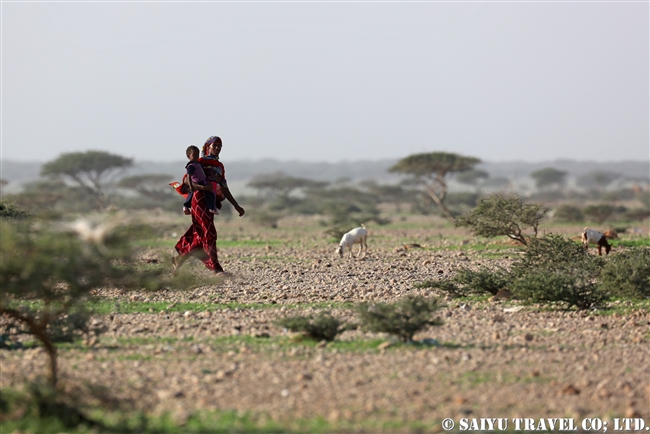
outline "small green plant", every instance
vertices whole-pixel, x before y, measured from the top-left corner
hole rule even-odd
[[[534,239],[537,235],[539,225],[545,218],[549,210],[540,204],[532,203],[526,203],[516,195],[506,195],[497,193],[479,200],[476,208],[458,218],[455,223],[457,227],[468,227],[473,234],[486,237],[505,236],[526,245],[531,237],[523,233],[526,228],[531,227],[534,233]]]
[[[396,335],[403,342],[411,341],[415,333],[428,326],[435,326],[442,325],[442,321],[438,318],[433,318],[434,313],[440,308],[437,298],[428,298],[421,296],[408,296],[393,304],[381,303],[360,303],[356,309],[360,319],[362,328],[372,332],[381,332]]]
[[[294,332],[298,332],[303,333],[307,338],[318,340],[333,341],[338,334],[350,328],[351,327],[330,314],[321,312],[316,316],[294,316],[281,318],[275,321],[276,325],[285,328]]]
[[[650,248],[646,247],[634,247],[626,251],[619,252],[608,260],[602,269],[599,287],[602,291],[606,291],[615,296],[626,297],[634,299],[643,299],[650,298]]]

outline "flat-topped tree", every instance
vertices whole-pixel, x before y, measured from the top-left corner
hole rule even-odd
[[[402,159],[389,169],[389,172],[398,173],[402,173],[414,177],[431,198],[452,222],[454,219],[444,202],[448,189],[446,177],[451,174],[465,171],[473,169],[475,165],[481,162],[479,158],[463,156],[455,153],[437,152],[431,153],[423,153],[411,155]]]
[[[455,224],[459,227],[468,227],[474,235],[486,237],[506,236],[526,246],[531,237],[524,233],[525,229],[532,228],[533,232],[533,238],[537,237],[539,224],[547,217],[548,209],[541,204],[531,203],[525,203],[518,195],[496,194],[480,198],[475,208],[457,219]]]
[[[105,187],[109,180],[113,179],[126,168],[132,166],[134,160],[103,151],[92,151],[80,152],[64,153],[54,160],[44,164],[41,170],[41,176],[62,176],[71,180],[80,186],[94,197],[97,208],[101,210],[105,207],[107,198],[104,191]]]

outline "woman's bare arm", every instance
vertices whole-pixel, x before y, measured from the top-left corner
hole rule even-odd
[[[221,185],[221,188],[222,192],[226,198],[232,204],[239,214],[239,216],[244,216],[245,212],[244,208],[239,205],[226,185]]]

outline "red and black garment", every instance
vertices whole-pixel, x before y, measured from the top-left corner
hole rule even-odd
[[[193,255],[203,262],[208,269],[217,272],[222,272],[223,270],[218,260],[217,248],[216,244],[217,238],[217,232],[214,223],[214,214],[209,213],[203,191],[195,191],[192,198],[192,205],[191,210],[192,224],[176,244],[175,248],[180,256]]]

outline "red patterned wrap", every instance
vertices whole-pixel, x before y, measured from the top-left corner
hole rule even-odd
[[[217,241],[217,232],[214,223],[214,214],[208,212],[206,202],[203,191],[195,191],[192,198],[192,205],[191,209],[192,225],[179,240],[175,247],[180,256],[193,255],[203,262],[208,269],[217,272],[224,271],[218,260],[216,241]]]

